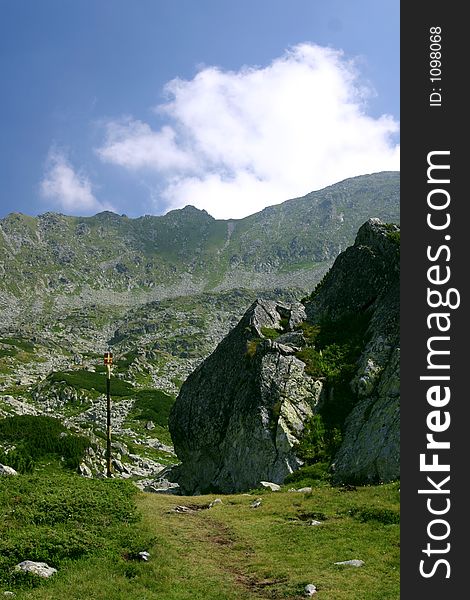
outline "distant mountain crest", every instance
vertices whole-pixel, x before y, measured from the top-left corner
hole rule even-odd
[[[297,199],[292,199],[242,219],[216,220],[206,212],[189,205],[160,216],[148,216],[132,219],[106,210],[91,217],[77,217],[48,212],[36,217],[14,213],[0,220],[0,269],[3,275],[0,291],[7,295],[5,310],[11,300],[23,299],[25,309],[46,296],[52,308],[60,298],[61,307],[73,298],[82,297],[92,302],[106,292],[109,302],[124,301],[122,294],[132,294],[131,304],[206,290],[220,291],[245,287],[251,289],[291,288],[310,290],[339,253],[354,241],[356,230],[370,217],[378,217],[387,222],[399,222],[399,172],[383,172],[349,179]]]

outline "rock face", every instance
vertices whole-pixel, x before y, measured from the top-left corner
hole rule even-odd
[[[399,478],[400,410],[399,333],[399,226],[387,225],[376,219],[371,219],[360,228],[354,245],[339,255],[318,291],[305,306],[310,323],[317,323],[326,317],[336,319],[344,315],[369,314],[368,341],[360,356],[355,375],[350,384],[356,398],[356,404],[346,420],[343,442],[334,460],[334,478],[339,482],[375,483]]]
[[[182,463],[177,469],[176,477],[184,492],[192,494],[211,491],[234,492],[256,487],[262,481],[281,483],[287,475],[303,463],[295,453],[306,424],[313,414],[328,408],[337,393],[335,379],[307,374],[306,364],[295,355],[307,345],[302,324],[308,327],[336,324],[364,317],[367,328],[353,366],[352,379],[346,380],[352,409],[342,425],[343,441],[334,461],[336,482],[375,482],[394,479],[399,476],[399,228],[372,218],[360,228],[354,245],[339,255],[331,269],[305,304],[291,304],[258,300],[251,306],[239,323],[206,360],[186,380],[172,409],[169,425],[177,454]]]
[[[257,486],[261,480],[279,483],[291,472],[301,465],[293,449],[303,429],[305,420],[312,414],[320,395],[321,384],[304,373],[305,364],[294,356],[300,336],[292,336],[290,332],[305,318],[304,306],[299,303],[292,305],[258,300],[248,310],[240,322],[207,359],[191,374],[183,385],[170,415],[169,425],[176,452],[182,462],[177,473],[178,482],[186,493],[202,493],[207,491],[234,492]],[[275,339],[269,339],[277,333],[281,334]]]

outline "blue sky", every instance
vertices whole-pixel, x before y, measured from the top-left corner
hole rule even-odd
[[[192,203],[219,218],[239,217],[354,175],[399,168],[399,2],[395,0],[266,0],[230,2],[219,0],[0,0],[0,216],[16,211],[34,215],[49,211],[86,216],[107,209],[133,217],[145,214],[157,214]]]

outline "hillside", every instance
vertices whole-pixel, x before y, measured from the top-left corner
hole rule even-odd
[[[26,414],[56,416],[70,428],[87,433],[98,444],[105,423],[103,351],[110,347],[115,355],[112,385],[113,407],[113,434],[124,469],[120,474],[149,479],[164,466],[176,461],[167,427],[167,413],[185,378],[210,354],[257,297],[289,303],[308,295],[341,251],[353,242],[358,227],[371,215],[397,222],[399,218],[399,173],[381,173],[349,179],[298,199],[289,200],[241,220],[220,221],[190,206],[163,216],[132,219],[107,212],[90,217],[68,217],[50,212],[35,218],[15,213],[0,220],[0,390],[0,415]],[[95,473],[103,469],[103,456],[87,457],[87,467]]]

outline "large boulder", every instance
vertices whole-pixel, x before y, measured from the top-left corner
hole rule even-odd
[[[186,493],[202,493],[210,491],[235,492],[258,486],[260,481],[282,482],[286,476],[302,464],[295,452],[295,446],[303,430],[305,422],[312,414],[321,392],[321,383],[305,374],[305,364],[295,356],[300,336],[290,333],[305,317],[304,307],[299,302],[293,305],[257,300],[248,310],[239,323],[204,362],[190,375],[183,385],[170,415],[169,425],[176,453],[182,462],[177,473],[178,482]]]

